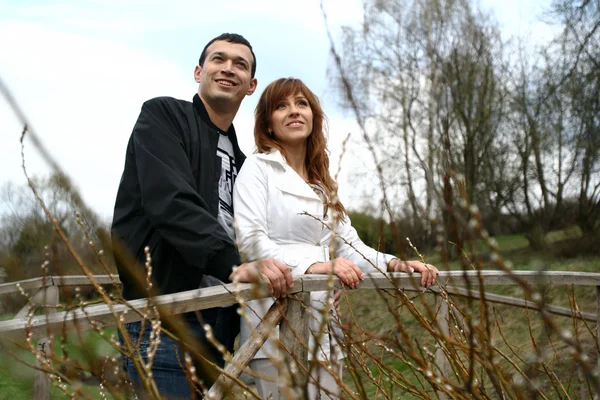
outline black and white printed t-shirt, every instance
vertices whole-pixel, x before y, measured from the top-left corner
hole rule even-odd
[[[217,149],[217,154],[221,159],[221,175],[219,179],[219,207],[217,219],[234,243],[235,241],[235,234],[233,226],[233,187],[237,174],[237,167],[232,144],[228,136],[220,133]],[[223,284],[220,280],[210,275],[204,275],[200,284],[200,288],[215,286]],[[220,306],[224,308],[228,306]]]
[[[235,180],[237,176],[237,169],[235,157],[232,144],[228,136],[220,133],[217,150],[217,154],[221,159],[222,166],[221,169],[221,175],[219,181],[219,203],[218,220],[233,241],[235,242],[235,234],[233,226],[233,188]]]

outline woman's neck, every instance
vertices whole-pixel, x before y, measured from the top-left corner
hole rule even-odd
[[[301,177],[306,181],[309,179],[305,161],[306,159],[306,144],[300,147],[284,147],[285,152],[286,156],[286,161],[291,168]]]

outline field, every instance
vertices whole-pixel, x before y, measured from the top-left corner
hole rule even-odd
[[[582,235],[577,229],[563,231],[551,232],[547,238],[552,250],[541,252],[535,252],[529,249],[527,239],[519,235],[511,235],[496,237],[503,258],[511,263],[515,270],[534,270],[592,272],[600,272],[600,256],[596,255],[569,257],[560,256],[566,246]],[[546,337],[544,324],[538,313],[530,310],[492,303],[491,312],[495,318],[491,336],[497,339],[497,347],[507,354],[511,351],[503,342],[500,332],[518,353],[525,358],[536,355],[532,339],[538,340],[537,345],[542,346],[538,339]],[[392,318],[386,318],[387,305],[382,296],[373,291],[359,291],[351,294],[351,311],[362,330],[376,332],[383,336],[397,334],[398,327]],[[575,298],[582,312],[596,313],[596,287],[584,287],[574,288],[567,285],[536,289],[542,292],[547,303],[570,308],[569,299]],[[555,368],[556,377],[570,393],[579,392],[579,380],[571,355],[566,352],[566,346],[554,337],[556,346],[552,346],[553,353],[548,364]],[[595,332],[596,326],[595,322],[585,324],[581,321],[577,323],[578,331],[573,333],[573,320],[567,317],[553,316],[555,323],[579,338],[585,354],[596,364],[597,350],[595,338],[589,331]],[[418,341],[420,346],[434,348],[435,344],[408,311],[403,311],[402,325],[412,339]],[[489,250],[480,240],[464,245],[470,248],[469,254],[474,264],[480,262],[484,269],[497,269],[489,260]],[[408,376],[411,382],[417,382],[414,371],[396,357],[385,357],[385,362]],[[523,290],[514,284],[513,286],[495,286],[488,289],[490,293],[523,298]],[[367,398],[385,398],[369,380],[364,378]],[[386,393],[391,398],[413,399],[418,397],[411,396],[397,390]],[[473,321],[481,315],[478,311],[479,303],[476,301],[471,309]],[[424,259],[430,263],[439,265],[439,257],[434,254]],[[461,269],[459,263],[451,263],[445,269]],[[455,299],[457,303],[468,309],[466,300]],[[351,385],[353,380],[347,375],[343,376],[346,384]],[[370,372],[376,377],[382,374],[372,367]],[[550,393],[547,398],[566,398]],[[433,307],[433,299],[428,299],[427,303]],[[580,398],[588,398],[586,393]]]
[[[554,270],[596,272],[600,270],[600,256],[584,256],[561,258],[550,252],[537,253],[529,250],[527,240],[519,235],[496,237],[504,258],[511,261],[515,269],[524,270]],[[0,399],[22,399],[31,398],[32,390],[33,370],[22,363],[33,363],[34,359],[29,351],[6,345],[0,353]],[[498,327],[506,337],[508,342],[515,344],[523,353],[532,352],[530,335],[539,335],[544,325],[534,312],[507,306],[496,305],[492,308],[499,319]],[[373,291],[358,291],[350,294],[349,298],[352,309],[352,313],[362,329],[383,335],[393,334],[396,327],[393,318],[386,318],[387,308],[381,296]],[[549,303],[569,307],[569,297],[574,294],[582,311],[595,312],[596,296],[594,287],[583,288],[553,287],[544,292]],[[96,334],[87,332],[82,338],[70,337],[65,346],[71,357],[85,360],[82,350],[101,355],[116,355],[115,351]],[[423,330],[408,312],[401,311],[403,326],[415,339],[424,337]],[[566,381],[573,366],[568,363],[561,363],[560,357],[562,349],[558,348],[555,353],[557,357],[555,364],[558,378]],[[547,239],[551,242],[557,244],[581,235],[578,231],[552,232]],[[593,338],[581,330],[581,340],[587,353],[596,360],[595,347]],[[493,287],[494,293],[518,297],[524,296],[521,290],[515,286]],[[477,260],[485,260],[486,248],[481,242],[469,243]],[[412,373],[405,363],[391,357],[386,357],[385,362],[408,374]],[[102,398],[96,386],[86,386],[86,390],[94,400]],[[365,389],[369,398],[376,398],[376,387],[367,382]],[[60,399],[65,397],[59,389],[52,387],[51,399]],[[556,317],[557,324],[570,324],[571,319],[563,317]],[[353,384],[352,377],[346,372],[343,379],[348,386]],[[433,255],[425,260],[437,264],[440,260]],[[396,399],[401,393],[397,390],[390,395]],[[489,262],[483,261],[485,268],[493,268]],[[428,296],[427,302],[433,305],[433,296]],[[531,321],[532,332],[527,328],[527,320]],[[452,269],[459,268],[455,263],[446,267]],[[55,342],[55,350],[60,352],[60,344]],[[343,314],[348,317],[349,313],[346,308]],[[590,329],[595,329],[595,324],[591,323]],[[573,381],[573,386],[578,386],[577,382]],[[412,398],[402,394],[402,398]],[[2,319],[11,318],[9,314]],[[376,370],[372,369],[373,374],[377,374]],[[423,344],[428,342],[423,338]]]
[[[31,365],[35,363],[34,357],[28,349],[12,346],[8,346],[0,352],[0,399],[5,400],[27,399],[32,397],[34,370],[24,363]],[[92,354],[107,356],[117,356],[116,351],[111,348],[99,335],[92,332],[87,332],[82,335],[81,341],[77,336],[69,337],[66,343],[65,347],[71,358],[81,360],[87,359],[82,350],[88,351]],[[94,399],[102,399],[97,386],[83,385],[87,393]],[[68,397],[59,389],[53,386],[51,388],[51,399],[63,399]],[[56,342],[54,347],[56,352],[61,351],[60,343]]]

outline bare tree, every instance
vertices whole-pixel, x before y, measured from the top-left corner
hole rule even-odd
[[[513,145],[519,157],[519,189],[511,193],[508,209],[519,219],[533,248],[546,248],[545,234],[550,230],[564,227],[565,203],[568,198],[577,198],[577,222],[584,232],[590,233],[596,228],[600,212],[600,178],[599,174],[600,126],[598,116],[600,112],[600,70],[598,62],[600,58],[600,13],[597,1],[566,1],[560,0],[553,3],[550,15],[562,28],[562,32],[533,58],[521,50],[516,64],[513,68],[511,115]]]
[[[494,178],[499,166],[508,166],[501,132],[507,101],[504,83],[507,70],[503,57],[503,45],[499,31],[490,17],[465,1],[451,1],[415,0],[406,2],[380,0],[364,2],[364,20],[360,29],[344,28],[343,68],[353,86],[354,96],[375,149],[388,185],[409,204],[414,228],[435,216],[444,220],[445,228],[452,240],[460,242],[462,234],[448,212],[457,193],[450,185],[447,171],[455,171],[463,176],[466,189],[473,202],[486,210],[498,203],[498,196],[490,197],[489,193],[503,190]],[[428,227],[418,239],[433,239],[432,230]],[[445,206],[436,205],[435,199],[444,192]],[[401,201],[393,205],[398,209],[405,202]]]
[[[569,100],[568,121],[571,132],[571,143],[572,151],[578,154],[578,174],[579,178],[578,199],[578,223],[584,232],[589,233],[597,229],[597,222],[600,217],[600,2],[592,0],[554,0],[551,10],[551,15],[563,28],[561,33],[550,48],[555,50],[555,59],[563,59],[568,68],[564,68],[556,89]]]

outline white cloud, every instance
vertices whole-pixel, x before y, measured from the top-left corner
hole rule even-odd
[[[275,2],[270,0],[194,1],[90,0],[54,2],[48,5],[32,5],[28,1],[13,5],[0,1],[0,75],[11,88],[50,152],[80,188],[86,201],[105,218],[110,218],[115,195],[123,165],[126,143],[143,101],[162,94],[189,100],[197,89],[192,77],[193,64],[205,42],[223,31],[237,31],[249,38],[257,53],[259,85],[258,92],[244,102],[234,122],[242,148],[247,154],[253,150],[253,110],[260,93],[271,80],[284,76],[297,76],[322,97],[325,110],[330,118],[330,139],[332,170],[336,171],[342,140],[352,131],[354,144],[360,141],[360,135],[352,119],[337,113],[331,86],[325,77],[329,46],[318,0],[309,1],[283,0]],[[22,127],[0,99],[0,183],[9,180],[21,182],[19,137]],[[350,184],[350,177],[360,172],[372,173],[372,166],[360,145],[356,144],[345,154],[340,177],[340,194],[346,205],[361,204],[364,191],[371,181]],[[331,30],[336,38],[340,25],[360,21],[362,10],[360,1],[324,0]],[[33,174],[48,171],[28,144],[27,151],[28,164]],[[510,7],[519,7],[511,0]]]
[[[321,15],[320,1],[280,0],[276,2],[269,0],[232,0],[224,2],[214,1],[178,0],[169,2],[161,1],[111,1],[82,0],[80,1],[63,1],[34,5],[23,2],[12,10],[15,17],[44,22],[68,31],[113,33],[134,35],[141,32],[170,30],[174,29],[196,31],[207,25],[211,26],[227,24],[234,26],[244,23],[249,25],[258,20],[262,25],[266,21],[296,26],[302,31],[312,30],[323,33],[323,19]],[[359,1],[324,0],[324,6],[327,11],[330,23],[335,26],[359,18],[361,9]],[[272,35],[278,32],[270,32],[268,24],[260,29]]]
[[[58,29],[50,17],[46,23],[37,20],[61,14],[70,14],[69,21],[79,20],[78,24],[87,24],[86,18],[93,18],[96,11],[65,3],[61,5],[24,9],[18,12],[19,17],[2,21],[0,29],[0,44],[3,50],[0,54],[1,76],[10,87],[48,150],[79,187],[88,204],[106,218],[110,218],[124,159],[126,144],[143,101],[162,94],[189,100],[197,89],[192,78],[193,65],[184,67],[151,49],[137,48],[126,40],[120,41],[95,35],[74,33],[75,26],[67,24],[68,29]],[[254,44],[258,56],[262,83],[256,94],[245,101],[234,121],[242,148],[247,154],[253,151],[253,110],[261,92],[268,82],[282,76],[299,76],[318,93],[324,91],[318,87],[325,83],[326,47],[318,54],[308,54],[314,43],[299,41],[303,37],[311,37],[306,31],[298,31],[295,38],[277,37],[279,43],[288,45],[282,52],[267,45]],[[0,181],[25,182],[21,169],[19,137],[22,127],[2,101],[0,129],[3,156],[0,161]],[[48,173],[48,168],[32,148],[31,144],[26,144],[26,158],[30,174]],[[109,31],[115,22],[107,23],[105,14],[98,13],[95,25]],[[295,59],[280,57],[287,52],[298,52]],[[258,14],[257,8],[246,5],[247,11],[254,15]],[[277,7],[273,14],[282,16],[286,11]],[[293,17],[297,22],[308,16],[300,13]],[[322,22],[319,15],[312,15],[311,22]],[[336,137],[332,134],[331,143],[336,143]],[[281,62],[282,68],[277,68],[276,62]],[[198,50],[194,49],[194,60]]]
[[[154,96],[169,94],[175,97],[190,98],[196,89],[191,79],[192,71],[185,71],[179,66],[113,42],[80,37],[69,33],[58,32],[33,24],[12,22],[1,24],[0,37],[18,37],[19,41],[8,41],[2,45],[4,51],[0,54],[3,77],[9,84],[48,150],[80,187],[88,203],[106,217],[110,215],[122,167],[126,144],[142,102]],[[4,105],[1,125],[3,155],[0,166],[0,180],[22,181],[18,138],[21,130],[19,123],[9,114]],[[42,173],[47,170],[29,145],[26,154],[32,173]]]
[[[506,38],[511,37],[518,37],[524,39],[526,45],[530,46],[530,50],[537,46],[547,43],[556,33],[556,28],[549,25],[542,20],[543,13],[547,11],[551,4],[552,0],[523,1],[521,0],[486,0],[483,5],[484,9],[493,13],[496,17],[503,34]]]

